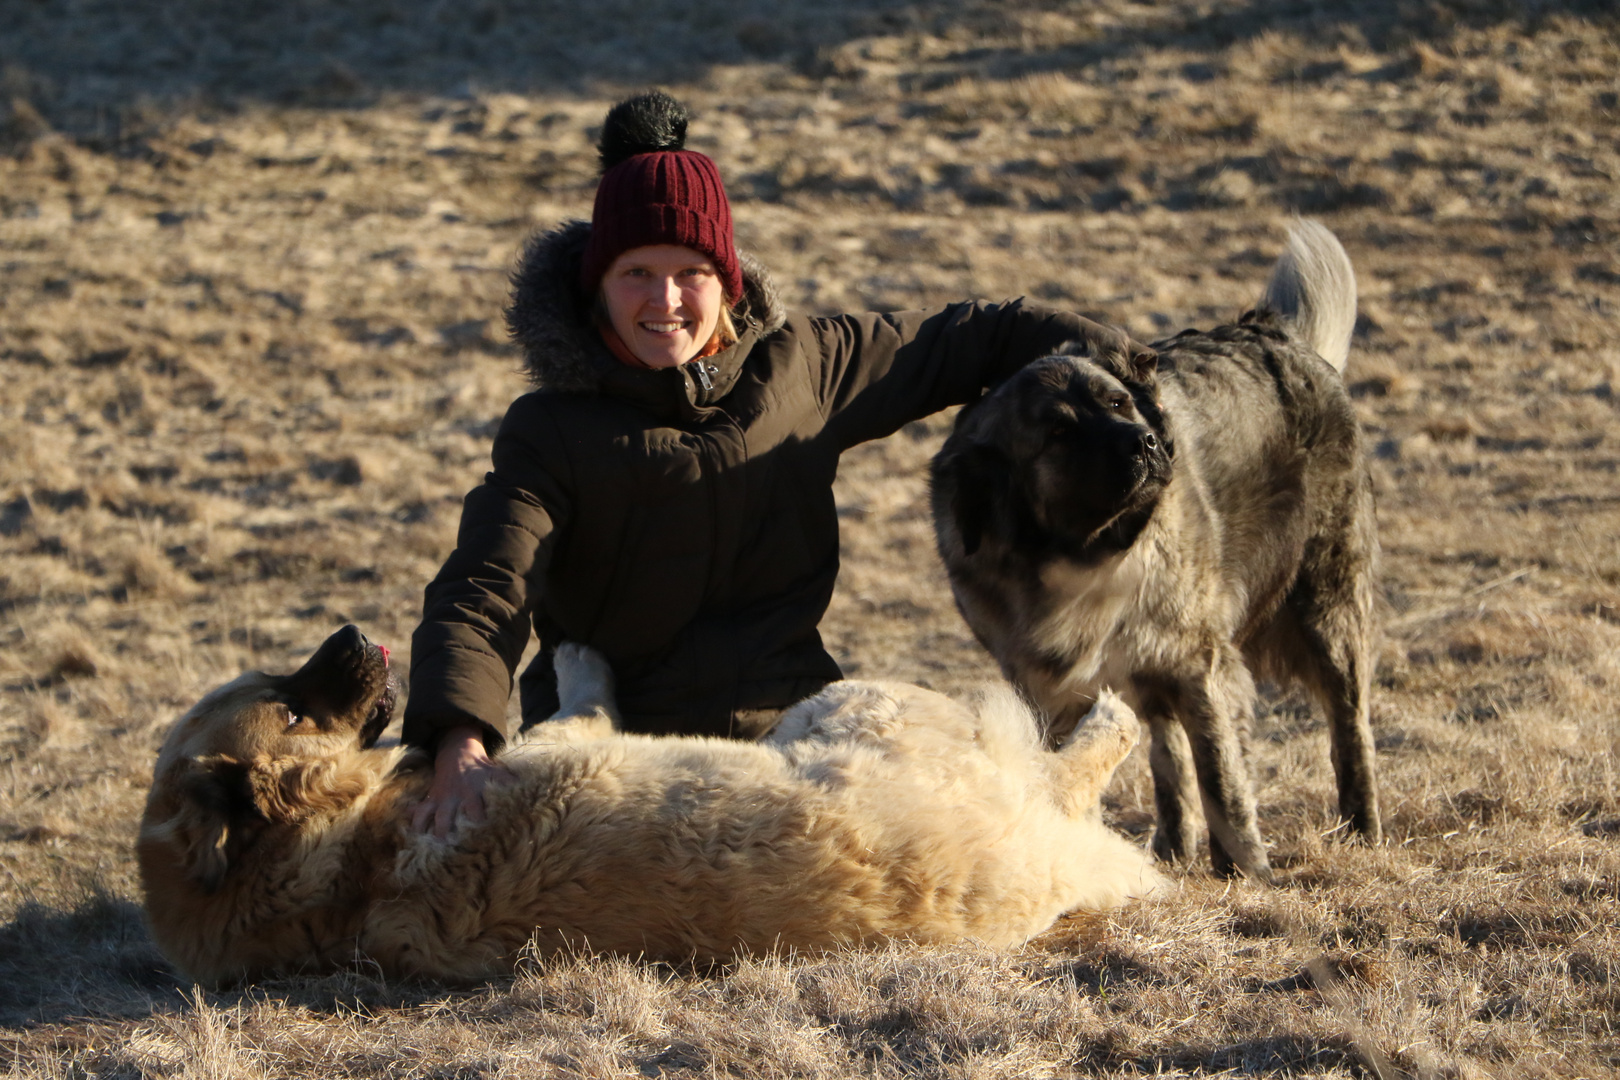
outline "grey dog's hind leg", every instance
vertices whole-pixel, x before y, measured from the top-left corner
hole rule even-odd
[[[1372,594],[1372,554],[1364,545],[1359,557],[1354,544],[1337,545],[1332,557],[1319,563],[1309,558],[1296,586],[1263,639],[1268,655],[1261,658],[1267,670],[1299,679],[1316,697],[1330,721],[1332,756],[1336,776],[1340,817],[1361,837],[1376,844],[1382,837],[1370,716],[1371,681],[1376,660]]]
[[[1333,601],[1310,612],[1309,626],[1316,631],[1310,640],[1318,644],[1315,681],[1332,723],[1333,760],[1338,784],[1340,814],[1365,840],[1375,843],[1381,839],[1381,817],[1377,791],[1370,714],[1371,683],[1376,663],[1374,597],[1377,547],[1370,493],[1361,492],[1355,526],[1351,528],[1353,555],[1336,559],[1309,557],[1306,572]]]
[[[1381,841],[1381,816],[1377,791],[1369,704],[1372,658],[1363,642],[1355,639],[1326,644],[1317,680],[1320,694],[1331,719],[1332,755],[1338,788],[1340,817],[1360,836],[1372,844]]]

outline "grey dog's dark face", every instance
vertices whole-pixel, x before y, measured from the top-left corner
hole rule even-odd
[[[1088,360],[1064,357],[1044,364],[1013,390],[1020,418],[1015,431],[1007,431],[1036,520],[1052,534],[1071,541],[1089,538],[1115,518],[1156,498],[1169,476],[1169,461],[1157,433],[1140,417],[1133,396],[1124,384]]]
[[[1112,531],[1119,546],[1127,546],[1170,479],[1172,458],[1148,372],[1130,379],[1093,360],[1075,356],[1053,356],[1026,367],[960,416],[956,431],[935,463],[935,489],[947,496],[967,554],[972,554],[986,535],[1075,553],[1107,543]]]

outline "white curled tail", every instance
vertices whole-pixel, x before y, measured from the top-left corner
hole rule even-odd
[[[1291,227],[1286,250],[1276,263],[1259,305],[1278,313],[1290,326],[1291,333],[1301,342],[1309,345],[1339,372],[1344,372],[1356,319],[1356,283],[1352,264],[1335,235],[1318,221],[1299,219]]]

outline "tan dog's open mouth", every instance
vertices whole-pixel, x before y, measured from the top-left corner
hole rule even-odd
[[[372,747],[392,720],[397,691],[390,670],[390,650],[369,640],[356,626],[348,625],[333,633],[298,671],[287,677],[282,687],[288,704],[296,714],[311,718],[325,731],[356,731],[361,747]]]
[[[397,695],[397,687],[390,668],[390,650],[385,646],[372,642],[360,632],[361,646],[364,652],[362,663],[373,667],[380,665],[384,673],[382,688],[369,714],[360,729],[359,740],[362,748],[371,748],[392,721]]]
[[[382,733],[392,723],[397,694],[395,679],[390,675],[368,718],[360,729],[360,744],[362,748],[370,748],[375,745]],[[382,651],[383,663],[387,665],[388,651],[378,646]]]

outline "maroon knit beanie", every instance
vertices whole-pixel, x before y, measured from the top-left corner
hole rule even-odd
[[[743,295],[741,265],[734,246],[730,207],[716,164],[704,154],[683,149],[687,120],[686,110],[670,96],[656,91],[621,102],[608,112],[599,146],[604,171],[596,191],[591,232],[582,258],[581,283],[587,295],[595,294],[606,271],[617,256],[636,247],[659,244],[680,245],[700,252],[712,259],[726,295],[735,301]]]

